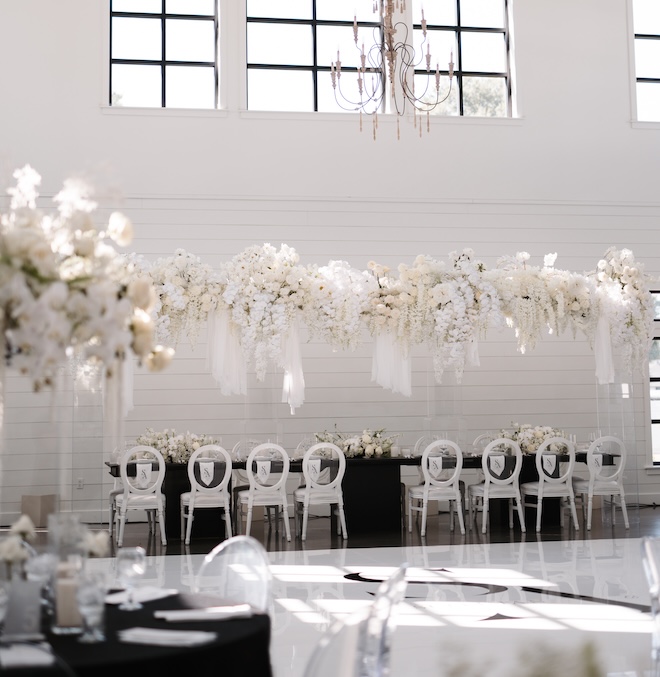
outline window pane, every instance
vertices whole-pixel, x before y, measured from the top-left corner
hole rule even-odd
[[[322,20],[345,21],[353,21],[356,17],[358,21],[375,22],[379,22],[379,13],[373,11],[373,0],[317,0],[316,7],[317,15],[317,19]]]
[[[651,415],[652,419],[660,420],[660,383],[651,383],[650,395]]]
[[[358,46],[354,41],[352,28],[346,27],[319,26],[317,30],[317,57],[319,66],[328,66],[337,60],[337,52],[339,51],[341,59],[342,67],[357,67],[361,64],[360,57],[361,48],[364,43],[365,53],[367,53],[373,43],[371,36],[371,31],[363,28],[358,31]]]
[[[493,78],[463,77],[464,116],[503,117],[507,116],[507,97],[506,84],[504,78]]]
[[[170,66],[166,68],[166,107],[209,109],[215,108],[215,92],[214,71],[213,67]]]
[[[308,26],[249,23],[247,27],[247,63],[301,65],[312,65],[312,28]]]
[[[503,28],[505,24],[504,19],[504,3],[500,0],[460,0],[461,20],[461,25],[465,27],[473,26],[478,27]]]
[[[140,107],[161,107],[161,66],[114,64],[112,68],[112,92],[111,103],[115,106]]]
[[[651,428],[652,438],[652,447],[653,463],[660,463],[660,424],[652,424],[652,430]]]
[[[640,121],[660,121],[660,83],[637,83],[636,87],[637,95],[637,119]]]
[[[634,33],[660,34],[660,4],[655,0],[633,0],[633,11]]]
[[[494,72],[506,72],[506,47],[503,34],[464,33],[462,37],[463,58],[462,65],[463,71]]]
[[[458,100],[455,88],[455,82],[452,83],[452,91],[450,94],[449,79],[447,75],[441,76],[439,92],[436,89],[435,80],[435,76],[416,75],[414,80],[415,84],[415,96],[429,105],[429,111],[433,114],[458,115]],[[436,107],[431,110],[430,107],[437,103]],[[449,98],[445,101],[443,101],[448,94]]]
[[[636,74],[638,78],[660,78],[660,40],[644,39],[637,39],[635,42],[635,58]]]
[[[112,11],[121,12],[146,13],[162,13],[162,0],[112,0]]]
[[[215,12],[214,4],[214,0],[166,0],[166,12],[172,14],[208,15],[213,16]]]
[[[431,115],[440,115],[457,116],[459,113],[458,96],[458,88],[456,79],[453,79],[451,85],[451,92],[449,89],[449,79],[447,75],[442,75],[440,82],[440,96],[442,100],[449,92],[449,97],[445,100],[440,102],[434,109],[430,111]],[[415,78],[415,92],[418,97],[426,89],[427,83],[427,76],[418,74]],[[436,101],[435,88],[435,81],[432,77],[430,86],[430,96],[426,96],[428,101]]]
[[[295,111],[309,112],[313,111],[314,105],[312,72],[307,72],[248,69],[248,110]]]
[[[415,30],[413,34],[416,59],[418,62],[420,54],[422,57],[421,64],[416,68],[421,69],[426,69],[426,62],[424,56],[429,48],[431,55],[431,69],[435,72],[436,64],[439,65],[440,70],[448,71],[450,59],[456,57],[457,53],[456,33],[453,31],[427,30],[427,41],[423,45],[423,32],[420,30]]]
[[[649,357],[649,376],[652,378],[660,378],[660,340],[656,339],[652,341]],[[660,383],[656,386],[660,388]]]
[[[660,292],[651,292],[653,297],[654,305],[654,320],[660,320]],[[660,332],[660,327],[658,327],[658,331]]]
[[[215,57],[214,50],[215,36],[214,25],[211,21],[167,19],[166,24],[166,59],[177,61],[198,61],[213,62]]]
[[[412,4],[412,17],[413,23],[417,24],[421,23],[421,14],[423,9],[425,18],[428,24],[443,25],[456,25],[456,4],[455,0],[436,0],[433,2],[422,0],[414,0]]]
[[[247,17],[287,18],[312,19],[312,0],[247,0]]]
[[[355,112],[356,106],[344,101],[337,92],[337,96],[339,103],[335,100],[335,91],[332,86],[331,81],[331,77],[329,72],[318,72],[318,110],[321,112]],[[342,74],[341,82],[342,86],[345,86],[347,94],[354,98],[359,98],[355,79],[357,74],[351,73]]]
[[[112,21],[112,58],[116,59],[157,60],[162,57],[161,28],[161,19],[114,17]]]

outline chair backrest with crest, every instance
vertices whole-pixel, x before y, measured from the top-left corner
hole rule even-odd
[[[535,463],[540,482],[555,486],[570,485],[575,465],[575,444],[568,439],[561,437],[554,437],[544,440],[535,453]]]
[[[192,492],[206,495],[223,493],[227,491],[232,471],[232,462],[229,452],[219,445],[213,444],[207,444],[194,451],[188,462],[188,475]]]
[[[482,469],[486,483],[492,483],[499,486],[512,485],[517,483],[522,467],[522,452],[520,446],[513,440],[506,438],[497,438],[487,445],[482,455]]]
[[[422,455],[421,467],[426,486],[447,488],[458,483],[463,465],[463,455],[459,446],[451,440],[435,440],[425,448]]]

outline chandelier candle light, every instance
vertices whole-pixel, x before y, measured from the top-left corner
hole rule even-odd
[[[414,125],[417,129],[417,113],[427,113],[427,132],[430,131],[430,112],[447,100],[451,93],[454,65],[451,51],[448,67],[449,86],[446,94],[442,95],[440,89],[441,73],[437,62],[434,75],[435,92],[431,83],[431,56],[430,45],[427,41],[427,23],[422,9],[421,16],[421,25],[423,40],[419,50],[407,42],[408,27],[404,22],[396,20],[395,15],[401,16],[406,10],[406,0],[378,0],[374,5],[374,13],[378,12],[380,19],[378,25],[374,28],[375,42],[365,54],[364,43],[358,48],[358,24],[356,14],[353,23],[354,42],[359,52],[360,64],[357,68],[357,82],[359,101],[354,101],[345,95],[341,88],[341,72],[342,64],[338,50],[336,62],[331,62],[331,80],[336,102],[345,110],[360,111],[360,130],[362,130],[362,112],[373,116],[373,137],[375,141],[378,124],[378,110],[382,111],[386,92],[390,91],[390,107],[397,116],[397,139],[400,138],[400,117],[405,114],[407,103],[412,107]],[[415,92],[415,81],[416,69],[426,70],[427,82],[423,93],[418,97]],[[396,36],[398,31],[405,34],[404,39],[398,42]],[[418,133],[422,136],[422,124],[420,120]],[[371,74],[370,82],[366,78],[367,72]]]

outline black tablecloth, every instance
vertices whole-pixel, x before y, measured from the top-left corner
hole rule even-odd
[[[54,635],[48,632],[47,637],[60,664],[48,669],[25,668],[0,671],[4,674],[25,677],[32,674],[37,675],[74,674],[80,677],[147,677],[151,675],[193,675],[197,677],[272,677],[269,648],[271,627],[269,615],[256,615],[250,618],[216,621],[204,621],[177,623],[154,618],[153,614],[156,609],[179,609],[198,605],[199,600],[183,593],[144,604],[144,608],[136,611],[121,611],[114,605],[106,605],[106,641],[94,644],[78,643],[78,635]],[[196,647],[166,647],[123,643],[117,640],[117,631],[132,627],[147,627],[168,629],[214,631],[218,638],[211,643]]]

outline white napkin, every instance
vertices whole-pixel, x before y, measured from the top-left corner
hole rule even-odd
[[[53,664],[55,660],[50,647],[47,643],[42,643],[38,644],[15,644],[0,648],[0,664],[4,668],[14,668],[26,666],[47,666]]]
[[[187,621],[210,620],[218,620],[236,618],[243,618],[252,616],[252,607],[248,604],[236,604],[238,605],[220,606],[196,609],[158,610],[154,612],[154,617],[171,621]]]
[[[213,632],[181,630],[173,630],[139,627],[135,627],[124,630],[118,632],[119,639],[123,642],[141,644],[169,646],[181,646],[185,647],[202,645],[213,641],[217,637],[217,633]]]
[[[151,586],[142,586],[134,589],[133,596],[134,601],[142,603],[159,599],[172,595],[177,594],[179,590],[173,589],[167,589]],[[118,592],[112,593],[106,596],[106,603],[111,604],[120,604],[127,600],[128,594],[126,590]]]

